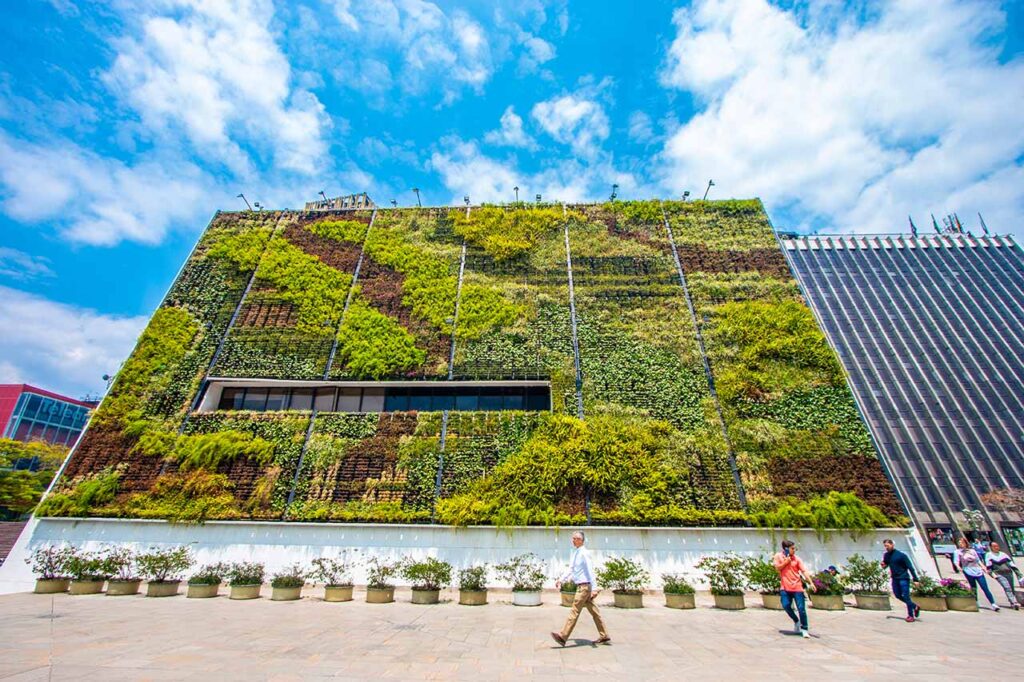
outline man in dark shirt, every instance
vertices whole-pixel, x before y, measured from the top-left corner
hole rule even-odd
[[[919,616],[920,610],[918,606],[912,602],[910,594],[911,579],[916,586],[918,582],[918,576],[910,559],[906,554],[896,549],[891,539],[886,539],[882,542],[886,550],[881,562],[881,566],[889,568],[892,580],[892,589],[895,597],[906,604],[908,613],[905,621],[912,622]]]

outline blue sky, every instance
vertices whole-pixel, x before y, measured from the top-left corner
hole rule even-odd
[[[366,191],[379,203],[412,204],[416,186],[429,204],[511,200],[518,184],[521,196],[571,201],[603,199],[617,183],[622,198],[673,197],[688,189],[699,194],[713,177],[712,198],[761,196],[777,227],[805,231],[879,232],[905,229],[908,213],[924,228],[935,215],[955,211],[973,228],[980,210],[991,229],[1024,236],[1024,2],[878,2],[707,0],[692,3],[543,0],[440,2],[417,0],[130,0],[91,2],[22,0],[0,26],[0,381],[27,381],[75,395],[102,390],[101,375],[116,369],[215,209],[240,209],[239,191],[268,207],[297,207],[323,190],[329,195]]]

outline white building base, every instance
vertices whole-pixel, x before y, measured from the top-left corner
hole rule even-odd
[[[357,550],[362,557],[378,556],[388,559],[438,557],[460,568],[482,563],[493,565],[521,553],[532,552],[545,562],[551,581],[564,570],[569,557],[572,528],[514,527],[506,528],[379,524],[352,524],[215,521],[195,526],[147,520],[42,518],[31,520],[0,570],[0,594],[32,590],[35,580],[25,560],[35,548],[66,543],[91,551],[109,545],[127,545],[138,551],[189,543],[198,565],[215,562],[258,561],[266,564],[268,575],[296,562],[307,566],[316,556],[336,556],[343,550]],[[924,572],[937,577],[935,565],[916,529],[880,529],[852,536],[849,531],[827,531],[821,538],[812,530],[797,531],[723,527],[663,528],[584,527],[597,566],[611,555],[639,559],[652,575],[651,587],[660,587],[663,573],[683,573],[699,588],[707,585],[694,566],[705,555],[732,551],[747,556],[773,553],[783,538],[793,539],[810,570],[821,570],[830,565],[842,566],[853,553],[880,559],[883,539],[890,537]],[[365,583],[365,569],[355,570],[355,582]],[[496,587],[506,586],[492,574],[488,582]]]

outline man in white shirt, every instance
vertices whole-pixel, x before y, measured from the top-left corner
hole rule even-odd
[[[560,632],[552,632],[551,637],[563,647],[574,628],[582,608],[587,609],[593,617],[599,636],[595,643],[605,644],[611,641],[605,629],[604,623],[598,608],[593,599],[596,583],[593,563],[588,550],[584,547],[585,537],[583,531],[575,531],[572,536],[572,543],[575,549],[570,559],[568,571],[556,582],[556,588],[560,588],[563,581],[570,580],[576,584],[575,598],[569,615],[565,624]]]

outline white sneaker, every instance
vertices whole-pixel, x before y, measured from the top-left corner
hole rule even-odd
[[[992,607],[995,612],[999,612],[1000,611],[1000,607],[997,605],[993,605]]]
[[[794,634],[800,634],[802,630],[801,626],[798,621],[797,623],[794,623]]]
[[[809,634],[808,630],[802,630],[801,633],[803,638],[811,638],[810,634]]]

